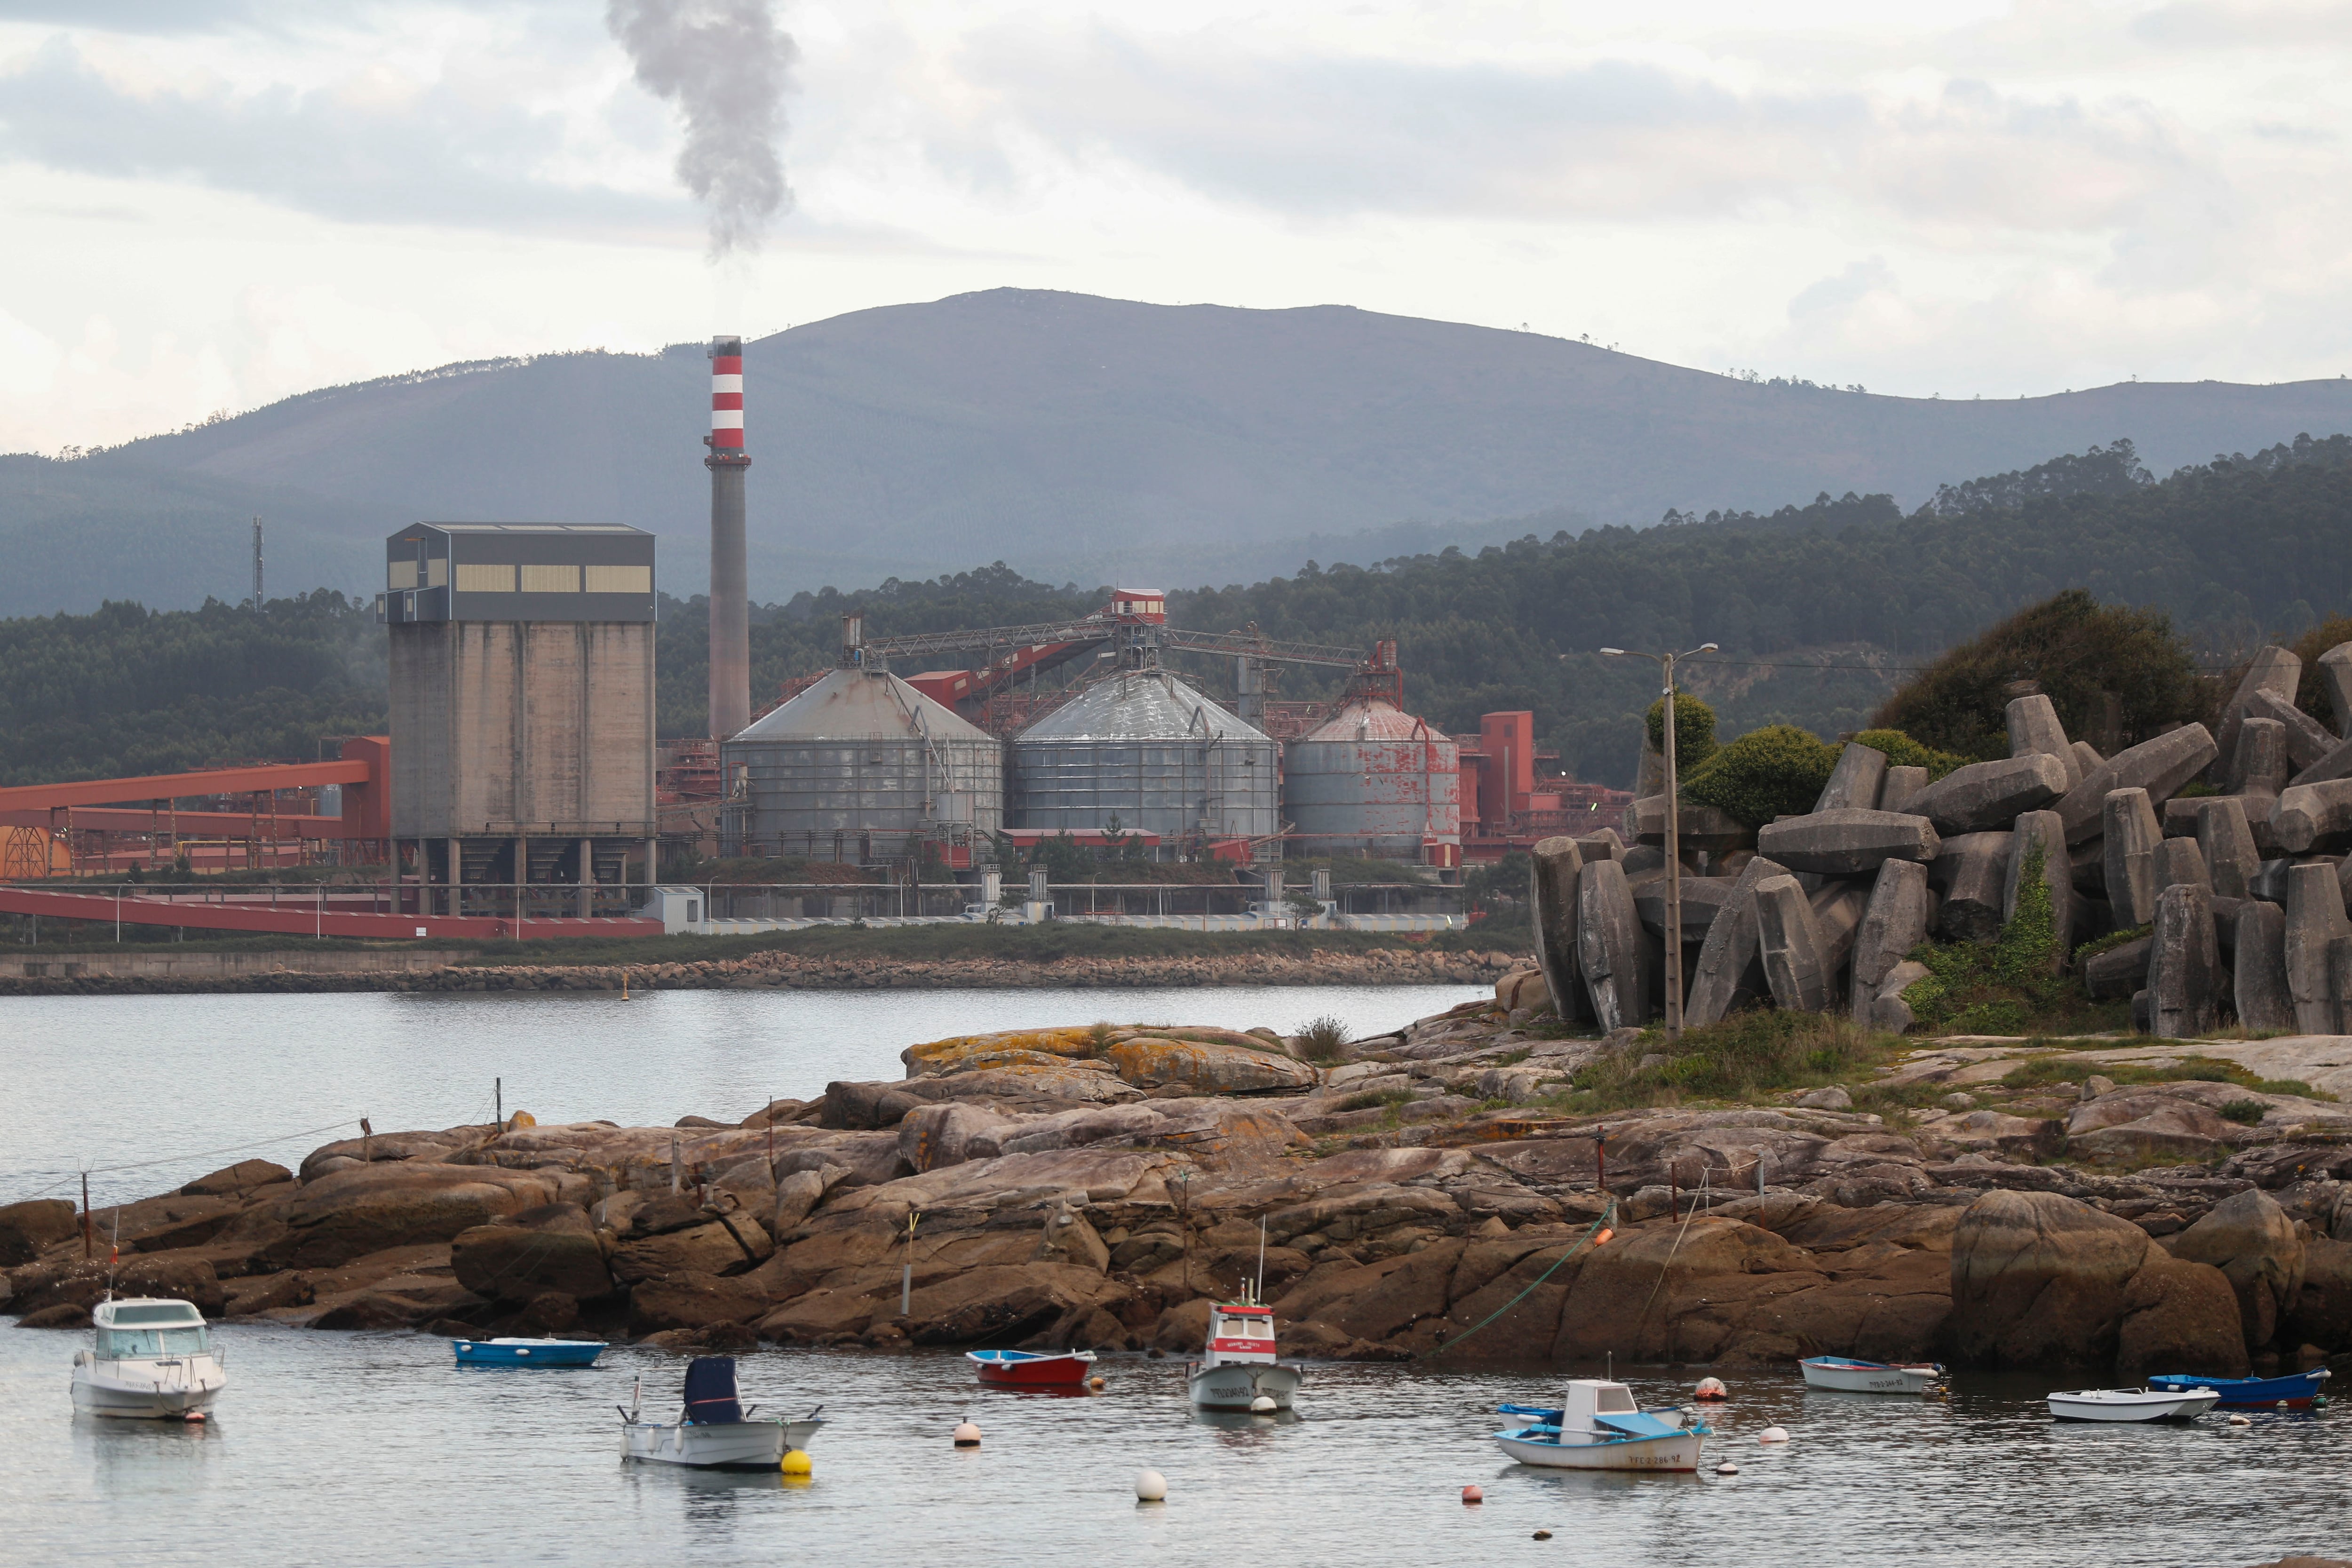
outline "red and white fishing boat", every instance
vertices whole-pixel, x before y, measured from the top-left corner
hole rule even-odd
[[[1239,1303],[1213,1303],[1203,1357],[1187,1366],[1188,1387],[1193,1405],[1203,1410],[1249,1411],[1262,1414],[1292,1409],[1294,1394],[1303,1381],[1303,1371],[1277,1360],[1272,1309],[1253,1300]]]
[[[968,1359],[977,1366],[980,1382],[988,1385],[1026,1387],[1065,1387],[1084,1385],[1093,1370],[1096,1358],[1094,1352],[1031,1352],[1015,1350],[985,1350],[967,1352]]]

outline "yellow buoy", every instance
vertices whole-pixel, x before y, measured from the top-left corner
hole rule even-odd
[[[808,1452],[799,1449],[790,1449],[783,1455],[781,1464],[782,1474],[790,1478],[810,1478],[813,1474],[813,1467]]]

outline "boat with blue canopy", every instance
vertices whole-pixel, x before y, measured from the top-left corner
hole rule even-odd
[[[510,1337],[478,1340],[459,1339],[452,1342],[455,1358],[459,1365],[541,1368],[593,1366],[606,1345],[604,1342]]]
[[[1528,1421],[1517,1429],[1493,1434],[1497,1443],[1515,1461],[1537,1467],[1587,1470],[1696,1471],[1705,1437],[1713,1434],[1694,1406],[1642,1411],[1627,1385],[1611,1381],[1580,1379],[1570,1381],[1562,1406],[1555,1408],[1503,1404],[1498,1413]]]
[[[735,1360],[730,1357],[697,1357],[688,1363],[678,1419],[669,1422],[645,1419],[641,1413],[642,1384],[640,1380],[630,1408],[621,1411],[624,1459],[720,1470],[775,1470],[787,1452],[803,1449],[824,1424],[815,1408],[801,1419],[756,1418],[757,1405],[743,1407],[738,1394]]]
[[[2210,1378],[2182,1374],[2154,1374],[2146,1379],[2149,1389],[2170,1392],[2196,1389],[2210,1390],[2219,1394],[2221,1408],[2310,1409],[2323,1407],[2326,1402],[2321,1387],[2331,1376],[2326,1366],[2277,1377]]]

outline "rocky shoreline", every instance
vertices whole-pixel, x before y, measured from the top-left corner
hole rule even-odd
[[[1836,1088],[1769,1105],[1566,1117],[1533,1102],[1582,1065],[1633,1041],[1547,1038],[1518,973],[1482,1000],[1311,1063],[1304,1042],[1263,1032],[1099,1026],[959,1037],[908,1048],[904,1079],[835,1083],[815,1101],[780,1100],[731,1123],[690,1117],[673,1128],[509,1123],[370,1135],[317,1148],[294,1170],[251,1160],[120,1209],[121,1286],[194,1300],[209,1316],[457,1334],[585,1330],[678,1348],[1008,1343],[1166,1352],[1197,1350],[1210,1303],[1263,1268],[1286,1351],[1306,1358],[1554,1363],[1591,1358],[1755,1367],[1822,1352],[2124,1375],[2176,1368],[2220,1375],[2311,1363],[2352,1347],[2352,1107],[2189,1076],[2116,1086],[2100,1074],[2176,1047],[2120,1040],[2057,1058],[2044,1042],[1947,1043],[1912,1055],[1861,1094],[1946,1092],[1921,1110],[1873,1113]],[[29,1327],[80,1327],[105,1284],[70,1204],[40,1199],[0,1208],[0,1307]],[[2315,1066],[2352,1060],[2352,1040],[2313,1045]],[[2021,1059],[2082,1076],[2007,1073]],[[910,1310],[899,1312],[901,1268],[914,1265]]]
[[[804,990],[1117,988],[1227,985],[1487,984],[1526,962],[1524,955],[1500,952],[1429,952],[1409,948],[1296,954],[1257,952],[1163,958],[1069,957],[1045,963],[999,959],[816,958],[772,950],[735,959],[677,963],[542,965],[445,962],[411,971],[356,966],[340,973],[313,954],[303,966],[257,964],[250,954],[235,972],[194,975],[111,973],[100,953],[47,960],[44,973],[0,974],[0,995],[240,994],[244,993],[594,991],[725,988]]]

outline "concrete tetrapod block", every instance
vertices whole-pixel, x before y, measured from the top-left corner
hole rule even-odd
[[[1742,823],[1717,808],[1701,805],[1685,799],[1680,805],[1675,824],[1678,848],[1685,856],[1700,849],[1717,855],[1752,845],[1752,832]],[[1663,847],[1666,832],[1666,797],[1662,794],[1633,802],[1633,821],[1637,843]]]
[[[2352,776],[2352,741],[2347,741],[2332,749],[2319,760],[2293,775],[2289,782],[2291,786],[2325,782]]]
[[[1844,875],[1874,872],[1885,858],[1932,861],[1938,853],[1939,840],[1935,828],[1922,816],[1903,813],[1853,809],[1841,809],[1787,818],[1761,827],[1758,835],[1758,852],[1794,870]]]
[[[1966,764],[1929,786],[1907,803],[1906,811],[1928,817],[1940,835],[2007,829],[2021,812],[2034,811],[2063,795],[2067,790],[2065,763],[2056,755],[2035,752],[2024,756]]]
[[[2334,851],[2345,847],[2345,841],[2352,838],[2352,777],[2312,784],[2294,785],[2280,793],[2271,816],[2271,828],[2280,848],[2291,854]]]
[[[1573,837],[1555,837],[1538,841],[1531,852],[1531,908],[1538,962],[1558,1015],[1565,1022],[1589,1022],[1591,1009],[1584,989],[1578,950],[1579,888],[1583,869],[1582,855]]]
[[[2157,857],[2158,891],[2174,885],[2190,884],[2205,888],[2209,893],[2213,890],[2210,877],[2195,840],[2182,837],[2166,837],[2161,841]]]
[[[2241,799],[2224,796],[2196,800],[2196,837],[2211,884],[2218,896],[2235,898],[2251,897],[2251,881],[2259,868],[2259,857]]]
[[[2256,692],[2266,690],[2292,703],[2300,683],[2301,658],[2285,648],[2273,645],[2258,650],[2235,691],[2221,710],[2218,754],[2225,759],[2234,755],[2238,732]]]
[[[2039,753],[2057,756],[2068,774],[2061,794],[2080,783],[2083,769],[2049,696],[2035,694],[2012,700],[2006,707],[2007,731],[2012,758]]]
[[[1834,982],[1844,968],[1866,912],[1871,889],[1869,884],[1858,879],[1843,879],[1831,882],[1807,894],[1822,942],[1822,959],[1826,971]]]
[[[2225,780],[2229,794],[2275,795],[2285,787],[2291,771],[2288,765],[2285,726],[2273,719],[2250,715],[2242,721]]]
[[[2276,904],[2252,900],[2241,900],[2235,919],[2234,967],[2234,1002],[2240,1022],[2250,1031],[2293,1032],[2297,1026],[2297,1011],[2288,985],[2284,952],[2284,912]]]
[[[1878,810],[1882,788],[1888,766],[1887,757],[1878,750],[1850,742],[1843,746],[1830,777],[1813,806],[1814,813],[1835,809]]]
[[[1725,878],[1702,878],[1686,874],[1678,879],[1683,942],[1689,945],[1703,942],[1713,924],[1732,897],[1737,883]],[[1637,914],[1644,929],[1664,939],[1665,928],[1667,879],[1662,874],[1630,881]]]
[[[2004,879],[2002,922],[2014,919],[2021,879],[2032,849],[2039,847],[2042,856],[2042,880],[2050,897],[2053,936],[2053,972],[2062,969],[2073,947],[2078,904],[2062,821],[2054,812],[2042,811],[2021,814],[2013,827],[2011,847]]]
[[[2103,764],[2105,760],[2099,752],[2086,741],[2077,740],[2073,742],[2070,748],[2075,760],[2078,784]]]
[[[1874,998],[1868,1024],[1871,1027],[1896,1034],[1906,1032],[1916,1020],[1911,1005],[1903,999],[1903,993],[1929,973],[1925,964],[1906,960],[1895,967],[1881,984]]]
[[[2209,889],[2196,883],[2180,883],[2166,888],[2158,900],[2148,978],[2153,1035],[2168,1038],[2196,1038],[2210,1032],[2216,1024],[2221,963]]]
[[[1739,1005],[1769,994],[1758,949],[1755,888],[1764,880],[1788,875],[1787,868],[1759,854],[1743,867],[1727,899],[1709,926],[1686,993],[1684,1014],[1686,1027],[1715,1023]]]
[[[2291,770],[2310,768],[2338,747],[2339,737],[2295,705],[2290,697],[2284,698],[2264,689],[2251,698],[2246,717],[2268,719],[2280,722],[2284,728],[2285,751]]]
[[[2316,662],[2323,686],[2331,698],[2331,716],[2336,730],[2352,741],[2352,641],[2337,645],[2321,655]]]
[[[1583,861],[1588,864],[1603,859],[1622,861],[1627,846],[1614,828],[1603,828],[1596,833],[1579,837],[1575,839]]]
[[[2112,790],[2104,802],[2105,878],[2107,898],[2119,929],[2143,925],[2151,922],[2160,885],[2158,856],[2165,838],[2147,791],[2137,787]]]
[[[1851,1016],[1857,1025],[1876,1027],[1880,991],[1888,977],[1925,939],[1933,908],[1927,868],[1916,862],[1889,860],[1881,864],[1852,952]]]
[[[2082,964],[2085,993],[2095,1000],[2113,1000],[2129,996],[2145,986],[2153,939],[2142,937],[2094,955]]]
[[[1788,1011],[1822,1012],[1832,1001],[1833,974],[1824,963],[1822,940],[1807,894],[1792,876],[1764,879],[1755,889],[1759,950],[1775,1005]]]
[[[1998,934],[2002,921],[2003,900],[2013,834],[2009,832],[1987,832],[1958,836],[1942,841],[1939,856],[1930,865],[1930,886],[1941,891],[1943,901],[1937,920],[1940,931],[1949,941],[1987,942]]]
[[[2335,949],[2352,942],[2352,921],[2347,921],[2344,897],[2334,868],[2321,862],[2292,866],[2288,870],[2283,931],[2284,963],[2295,1016],[2295,1028],[2305,1034],[2344,1034],[2345,1017],[2338,993]]]
[[[1587,864],[1580,879],[1579,942],[1580,963],[1596,1024],[1605,1032],[1629,1026],[1638,1027],[1649,1022],[1643,937],[1622,867],[1615,860]]]
[[[2101,832],[2104,803],[2110,791],[2125,788],[2144,789],[2152,804],[2167,800],[2210,763],[2219,752],[2213,737],[2201,724],[2189,724],[2130,748],[2089,771],[2079,784],[2062,797],[2056,807],[2064,821],[2070,844]]]
[[[1881,787],[1878,809],[1887,812],[1906,812],[1909,808],[1909,803],[1929,785],[1928,771],[1925,766],[1889,766]]]

